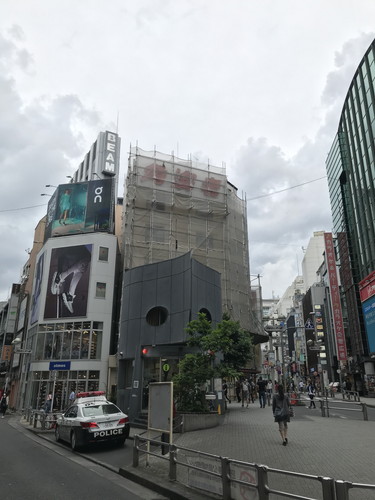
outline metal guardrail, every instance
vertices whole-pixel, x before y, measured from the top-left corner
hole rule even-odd
[[[177,466],[186,467],[190,471],[195,471],[199,474],[206,475],[217,480],[217,493],[225,500],[231,500],[233,488],[240,488],[240,493],[243,498],[247,498],[246,493],[257,492],[257,500],[269,500],[271,494],[277,494],[283,497],[299,500],[315,500],[315,498],[281,490],[270,487],[269,474],[274,473],[280,475],[313,481],[319,487],[322,500],[350,500],[350,489],[357,489],[371,490],[375,493],[375,485],[349,482],[326,477],[276,469],[263,465],[235,460],[166,443],[135,434],[133,449],[133,467],[139,467],[140,453],[147,454],[147,461],[150,455],[169,462],[168,478],[172,481],[177,481]],[[179,460],[179,452],[186,452],[204,458],[200,459],[216,460],[217,466],[205,468]],[[150,450],[150,445],[167,447],[170,456],[163,456]],[[240,467],[254,471],[253,476],[246,474],[236,477],[235,468]],[[199,459],[196,463],[200,463]]]
[[[358,392],[356,391],[351,391],[343,390],[342,392],[342,396],[343,400],[347,399],[349,400],[354,399],[352,400],[356,401],[360,402],[360,397]]]
[[[23,416],[27,421],[27,422],[35,428],[39,428],[42,430],[50,430],[55,428],[57,417],[61,414],[60,412],[50,413],[45,413],[43,410],[27,409],[23,411]]]
[[[368,421],[368,417],[367,406],[365,403],[352,402],[346,401],[338,402],[334,402],[330,401],[326,398],[320,400],[320,405],[322,417],[330,417],[330,410],[342,410],[347,411],[362,412],[363,416],[363,420]],[[360,406],[360,408],[355,408],[352,406]],[[345,405],[343,406],[337,406],[337,404]]]

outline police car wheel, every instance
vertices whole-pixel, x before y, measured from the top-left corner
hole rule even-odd
[[[118,445],[116,446],[123,447],[125,444],[125,439],[123,438],[118,440],[117,440],[116,444]]]
[[[59,433],[59,428],[56,424],[55,433],[55,439],[57,442],[61,441],[60,432]]]
[[[78,451],[80,448],[78,444],[77,443],[77,437],[75,432],[73,431],[71,434],[71,447],[73,451]]]

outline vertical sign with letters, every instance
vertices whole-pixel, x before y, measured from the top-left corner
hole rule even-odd
[[[326,263],[328,272],[329,283],[334,330],[336,342],[338,361],[347,361],[347,354],[345,336],[342,313],[340,294],[340,290],[338,282],[335,254],[333,242],[332,233],[324,233]]]

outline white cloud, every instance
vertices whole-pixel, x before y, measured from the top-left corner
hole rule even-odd
[[[211,2],[203,0],[112,0],[65,0],[58,4],[43,0],[34,0],[32,6],[22,0],[4,0],[0,22],[0,159],[4,180],[0,189],[0,210],[40,204],[46,199],[39,197],[46,184],[60,184],[76,167],[100,130],[114,128],[119,114],[119,133],[122,139],[122,172],[125,172],[127,145],[138,141],[142,148],[178,153],[182,158],[192,153],[215,164],[226,163],[229,178],[248,199],[251,271],[262,275],[263,295],[281,294],[297,274],[302,252],[314,230],[332,229],[326,180],[322,180],[253,201],[255,197],[284,189],[325,175],[325,159],[333,139],[346,93],[355,69],[372,39],[375,2],[344,3],[340,0],[305,2],[290,0],[286,10],[284,3],[271,0],[240,0],[235,4],[222,0]],[[0,236],[4,242],[0,251],[0,298],[5,298],[11,283],[17,280],[26,256],[24,250],[32,245],[33,230],[45,208],[16,212],[0,212]]]

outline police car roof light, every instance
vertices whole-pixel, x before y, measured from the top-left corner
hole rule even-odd
[[[91,391],[87,392],[81,392],[77,393],[76,397],[79,398],[84,398],[101,396],[105,396],[105,392],[103,391]]]

